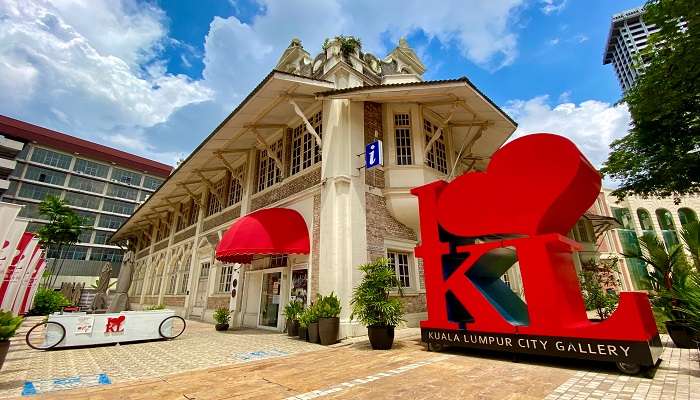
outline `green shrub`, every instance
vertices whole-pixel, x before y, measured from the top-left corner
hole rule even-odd
[[[23,320],[23,318],[19,316],[16,316],[11,312],[0,311],[0,341],[6,341],[15,335],[16,331],[21,324]]]
[[[284,308],[283,313],[287,319],[292,320],[298,320],[300,315],[304,309],[303,303],[299,300],[295,300],[289,302]]]
[[[46,288],[38,289],[34,299],[34,307],[29,313],[33,315],[46,315],[60,311],[65,307],[71,305],[69,300],[59,292]]]
[[[399,283],[396,277],[394,269],[388,265],[388,259],[381,259],[374,262],[363,265],[358,268],[364,273],[363,280],[354,290],[351,302],[353,310],[350,318],[358,320],[366,326],[397,326],[403,319],[403,309],[401,301],[397,298],[390,296],[390,292],[395,288],[399,287]]]
[[[163,304],[158,304],[156,305],[155,305],[144,307],[144,310],[149,311],[161,310],[165,309],[165,305]]]
[[[301,327],[308,327],[308,324],[318,322],[318,307],[313,303],[308,307],[303,309],[299,316],[299,323]]]
[[[338,298],[332,291],[330,295],[324,296],[320,295],[316,303],[318,318],[333,318],[339,316],[342,309]]]
[[[216,324],[228,324],[230,319],[231,311],[226,308],[218,308],[214,311],[213,318],[215,320]]]

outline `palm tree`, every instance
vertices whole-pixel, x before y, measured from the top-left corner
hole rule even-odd
[[[677,312],[678,300],[686,290],[688,283],[688,278],[691,271],[684,252],[683,246],[679,244],[666,247],[656,235],[647,233],[638,240],[642,251],[635,254],[630,254],[625,256],[637,258],[646,263],[648,272],[647,279],[651,290],[657,295],[654,299],[655,306],[670,318],[678,317]]]
[[[49,222],[41,227],[37,232],[41,241],[50,248],[53,247],[56,251],[61,262],[52,282],[51,277],[54,272],[55,260],[50,271],[48,278],[47,287],[51,287],[54,284],[63,263],[62,252],[65,246],[73,244],[77,242],[82,230],[83,220],[72,210],[68,207],[66,202],[55,196],[47,196],[39,205],[39,213],[46,218]]]
[[[691,256],[695,270],[695,274],[700,273],[700,224],[697,220],[683,225],[681,233],[682,238]]]

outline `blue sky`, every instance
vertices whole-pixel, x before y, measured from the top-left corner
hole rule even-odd
[[[324,38],[339,34],[356,35],[362,39],[365,50],[383,58],[404,35],[428,67],[425,80],[466,76],[521,124],[516,136],[538,131],[558,132],[573,139],[596,165],[605,159],[610,141],[625,134],[630,120],[625,105],[616,105],[621,93],[611,66],[602,66],[602,55],[612,14],[641,5],[641,1],[615,0],[536,0],[386,1],[379,4],[368,0],[237,1],[213,0],[186,1],[94,0],[5,0],[0,3],[0,41],[9,45],[0,48],[0,90],[7,95],[0,98],[0,113],[170,163],[187,155],[268,72],[293,36],[298,36],[311,54],[316,55]]]

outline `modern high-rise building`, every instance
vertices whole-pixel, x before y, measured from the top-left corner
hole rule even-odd
[[[118,150],[4,116],[0,115],[0,133],[9,144],[19,148],[10,162],[17,164],[10,174],[8,187],[1,197],[2,201],[25,205],[19,216],[30,219],[28,231],[36,232],[46,222],[38,211],[38,204],[50,194],[65,200],[78,215],[84,218],[85,226],[78,243],[63,250],[61,255],[57,254],[57,249],[48,249],[48,260],[62,258],[61,277],[57,281],[93,283],[103,263],[111,261],[115,277],[120,267],[123,251],[117,246],[108,244],[109,238],[146,198],[154,192],[171,172],[172,167]]]
[[[642,73],[643,65],[637,64],[636,58],[647,45],[650,34],[659,31],[655,25],[646,23],[643,18],[645,8],[639,7],[613,15],[606,47],[602,64],[608,64],[612,63],[623,91],[627,91],[634,83],[638,76]]]

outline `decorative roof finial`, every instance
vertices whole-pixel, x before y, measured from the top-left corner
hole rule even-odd
[[[399,47],[404,48],[408,48],[410,47],[405,37],[406,36],[402,36],[399,40]]]
[[[297,39],[296,37],[292,39],[290,44],[289,47],[302,47],[302,42],[298,37]]]

